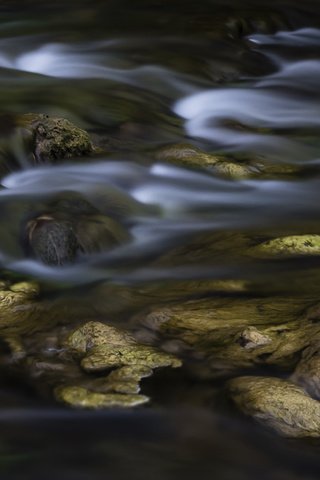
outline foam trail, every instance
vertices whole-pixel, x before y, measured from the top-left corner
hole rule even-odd
[[[315,28],[304,28],[293,31],[279,31],[272,35],[261,34],[257,34],[251,35],[248,38],[250,41],[258,45],[271,45],[279,47],[279,46],[298,47],[307,47],[318,46],[320,42],[320,30]]]
[[[204,275],[203,264],[193,270],[177,270],[172,266],[163,271],[148,265],[149,261],[197,233],[266,228],[280,227],[284,228],[299,219],[299,225],[319,218],[320,210],[318,199],[319,179],[297,182],[275,181],[245,181],[233,182],[199,173],[195,174],[180,168],[157,164],[151,167],[145,167],[131,163],[106,161],[85,165],[74,165],[36,168],[29,171],[12,174],[4,179],[5,189],[0,191],[1,217],[1,228],[13,228],[14,223],[19,225],[21,221],[17,212],[30,206],[34,210],[40,201],[44,201],[54,193],[59,194],[64,191],[79,191],[90,201],[99,190],[106,192],[109,185],[126,193],[127,203],[138,201],[140,205],[158,207],[151,215],[142,213],[130,219],[132,241],[111,251],[85,256],[76,264],[60,268],[47,266],[33,260],[28,260],[7,254],[2,243],[1,263],[10,270],[53,281],[69,282],[73,284],[86,283],[101,280],[125,281],[152,280],[166,278],[182,278],[185,273],[196,279]],[[221,277],[221,268],[210,267],[206,275],[216,278]],[[15,217],[5,214],[8,203],[15,211]],[[54,183],[50,192],[44,192],[43,185],[50,185],[50,181]]]
[[[185,119],[185,128],[188,136],[204,139],[228,151],[251,151],[270,156],[278,160],[298,161],[314,160],[318,155],[317,147],[313,148],[302,142],[290,139],[279,132],[290,129],[312,129],[320,127],[320,97],[319,93],[320,71],[320,59],[286,60],[282,54],[272,51],[269,56],[278,58],[278,71],[254,81],[249,87],[239,88],[217,88],[192,94],[176,102],[174,106],[175,113]],[[254,35],[248,38],[260,45],[287,45],[293,48],[297,45],[315,46],[320,47],[320,29],[303,29],[295,32],[279,32],[274,35]],[[268,131],[257,131],[260,128]],[[268,56],[268,50],[263,51]]]
[[[277,72],[266,77],[262,80],[256,83],[256,87],[282,87],[300,90],[301,91],[305,91],[305,93],[312,94],[319,96],[320,68],[320,60],[303,60],[293,63],[289,63],[285,65]]]
[[[266,153],[280,159],[285,155],[286,159],[299,161],[312,154],[311,150],[302,148],[299,144],[282,136],[276,136],[269,134],[250,132],[250,128],[271,129],[299,128],[304,127],[320,127],[320,103],[310,100],[303,99],[261,89],[233,88],[231,89],[220,89],[205,91],[188,97],[176,103],[174,109],[175,113],[186,119],[185,127],[188,135],[192,137],[205,139],[228,150],[253,150],[260,153]],[[225,120],[238,123],[249,128],[249,133],[245,128],[241,132],[235,128],[223,126]]]
[[[20,52],[11,56],[0,53],[0,67],[7,68],[59,78],[96,79],[104,79],[134,86],[155,92],[177,95],[188,94],[198,89],[194,86],[200,81],[195,76],[186,74],[178,73],[171,69],[154,64],[146,65],[136,65],[131,62],[126,62],[121,69],[121,60],[117,59],[116,55],[106,51],[106,47],[111,48],[110,42],[93,43],[84,46],[50,43],[26,52]]]

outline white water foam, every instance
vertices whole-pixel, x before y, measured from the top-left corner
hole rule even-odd
[[[283,59],[279,62],[279,71],[261,78],[242,88],[216,88],[189,95],[175,103],[174,108],[175,113],[185,119],[185,129],[188,136],[207,140],[215,145],[229,151],[250,151],[271,156],[279,160],[296,161],[314,160],[317,150],[280,134],[282,130],[302,128],[320,128],[320,98],[319,93],[320,71],[320,60],[316,58],[309,60],[301,59],[290,61]],[[315,29],[307,29],[294,32],[280,32],[274,35],[257,35],[250,38],[261,44],[272,45],[277,43],[280,38],[282,43],[294,46],[303,40],[303,44],[320,46],[320,31]],[[257,130],[265,129],[265,132]]]

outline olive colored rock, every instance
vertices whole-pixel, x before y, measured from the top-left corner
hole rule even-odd
[[[139,321],[149,330],[160,332],[163,336],[180,340],[189,349],[204,359],[202,370],[210,378],[234,375],[245,369],[252,369],[259,366],[276,366],[285,369],[294,369],[298,362],[303,350],[313,344],[320,335],[320,325],[304,310],[315,302],[312,298],[277,297],[245,298],[220,297],[189,301],[175,304],[170,306],[155,308],[144,315],[138,315],[135,321]]]
[[[283,436],[296,438],[311,437],[320,438],[320,402],[309,397],[301,387],[299,387],[288,381],[277,378],[265,377],[240,377],[229,381],[228,386],[229,392],[236,405],[247,415]]]
[[[296,368],[294,372],[291,376],[291,381],[297,384],[302,386],[313,398],[320,400],[320,335],[317,336],[313,344],[313,345],[303,351],[301,359]]]
[[[175,368],[181,366],[181,361],[172,355],[160,351],[153,347],[139,344],[132,335],[114,327],[98,322],[90,321],[74,331],[64,342],[64,348],[72,354],[75,359],[80,361],[80,365],[85,372],[92,374],[100,372],[106,372],[106,376],[96,378],[91,380],[88,388],[81,385],[74,385],[58,386],[55,390],[56,398],[71,406],[77,407],[96,408],[120,406],[127,407],[135,406],[147,402],[149,398],[140,394],[140,381],[144,378],[152,375],[153,369],[164,367],[171,367]]]
[[[320,347],[319,305],[315,294],[304,294],[293,296],[268,296],[248,295],[251,286],[247,285],[240,296],[238,292],[228,294],[212,291],[206,297],[154,307],[143,315],[139,313],[132,321],[144,326],[147,332],[152,332],[169,342],[175,342],[175,352],[181,355],[187,352],[188,358],[186,366],[191,374],[197,378],[214,379],[235,377],[231,384],[237,386],[237,376],[246,373],[257,374],[275,367],[286,377],[290,376],[291,382],[275,378],[267,381],[262,377],[248,377],[257,379],[257,383],[239,383],[239,389],[229,389],[238,406],[251,416],[270,426],[277,432],[290,437],[305,437],[320,436],[319,423],[314,424],[313,415],[319,415],[319,405],[317,401],[320,391]]]
[[[250,177],[253,173],[249,166],[232,161],[221,155],[216,155],[211,153],[207,153],[196,147],[190,144],[173,144],[161,148],[154,152],[155,158],[160,161],[170,163],[182,167],[198,169],[203,169],[224,176],[237,179]]]
[[[39,293],[39,286],[34,282],[20,282],[12,284],[8,282],[2,281],[0,284],[0,329],[11,332],[15,330],[16,327],[25,331],[31,328],[31,325],[27,323],[37,309],[37,305],[36,301]]]
[[[126,366],[131,365],[147,367],[152,369],[162,367],[179,367],[182,362],[169,354],[163,353],[152,347],[138,344],[135,340],[133,336],[114,327],[98,322],[90,321],[78,329],[69,336],[65,343],[68,348],[77,355],[82,357],[81,364],[82,368],[88,372],[95,371],[102,371],[111,368]]]
[[[180,143],[176,144],[169,144],[158,149],[152,153],[156,160],[187,168],[200,169],[212,174],[236,180],[252,178],[287,178],[300,172],[302,167],[295,165],[275,163],[271,160],[262,156],[248,157],[244,155],[218,154],[210,152],[206,152],[191,144],[187,143]]]
[[[96,409],[118,407],[125,407],[125,408],[138,406],[148,402],[149,398],[143,395],[127,394],[126,395],[114,393],[100,393],[91,391],[83,387],[72,386],[57,388],[55,391],[56,399],[68,405],[83,408]]]
[[[283,256],[308,255],[320,255],[320,235],[310,234],[308,235],[294,235],[275,238],[262,243],[252,248],[248,249],[248,253],[258,257]]]
[[[63,118],[55,117],[43,114],[35,114],[31,113],[22,115],[17,118],[17,125],[25,142],[29,147],[34,157],[35,163],[54,163],[57,161],[90,155],[95,151],[87,132],[80,128],[74,125],[69,121]]]

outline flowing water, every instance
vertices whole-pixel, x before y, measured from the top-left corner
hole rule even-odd
[[[173,300],[182,283],[233,279],[252,282],[257,290],[266,294],[318,294],[317,256],[278,262],[252,259],[233,250],[231,255],[203,250],[199,255],[188,252],[188,245],[199,238],[205,247],[220,234],[264,238],[304,233],[319,234],[320,142],[320,9],[316,2],[208,1],[200,2],[155,0],[130,2],[124,0],[84,2],[3,2],[0,8],[0,147],[13,161],[4,161],[0,195],[0,258],[4,278],[33,279],[42,283],[45,293],[72,306],[78,302],[89,310],[93,300],[100,316],[114,314],[125,327],[133,314],[150,305],[150,297],[131,300],[141,288],[159,288],[154,304]],[[209,407],[218,386],[179,377],[176,373],[147,386],[158,401],[144,410],[130,411],[72,412],[36,395],[33,388],[9,374],[4,380],[0,409],[0,467],[4,478],[141,478],[148,475],[161,479],[190,478],[197,474],[207,478],[250,478],[261,474],[262,478],[317,478],[319,444],[296,444],[272,436],[225,408]],[[21,227],[31,213],[44,210],[49,201],[65,192],[79,194],[106,215],[114,213],[130,234],[130,241],[112,250],[83,256],[77,263],[59,267],[47,265],[26,256],[21,240]],[[12,126],[16,115],[32,112],[64,117],[89,131],[108,153],[74,162],[32,166],[22,140]],[[289,173],[264,175],[235,180],[214,173],[163,162],[154,153],[168,144],[191,143],[204,151],[270,166],[284,166]],[[103,297],[105,284],[117,292],[114,299]],[[121,303],[122,292],[131,291],[132,298]],[[170,257],[172,251],[188,253]],[[192,295],[186,288],[185,297]]]

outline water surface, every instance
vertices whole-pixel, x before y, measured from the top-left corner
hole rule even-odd
[[[281,234],[319,233],[320,91],[320,10],[316,2],[281,1],[271,8],[269,2],[205,1],[201,3],[158,1],[143,2],[55,2],[50,5],[36,2],[4,2],[0,10],[0,148],[15,160],[6,164],[0,192],[0,260],[6,275],[39,280],[56,299],[72,291],[72,303],[105,282],[124,290],[170,282],[173,291],[177,281],[239,279],[255,282],[265,293],[305,293],[318,261],[260,262],[238,255],[215,257],[205,251],[194,260],[185,256],[165,261],[171,249],[182,249],[195,239],[212,239],[216,235],[234,233],[267,238]],[[2,432],[0,466],[6,478],[20,478],[25,467],[28,472],[23,478],[99,478],[141,478],[141,474],[164,478],[188,478],[199,474],[206,478],[250,478],[261,474],[266,478],[316,478],[319,444],[307,446],[279,440],[223,407],[219,413],[212,411],[217,386],[176,378],[167,385],[163,397],[152,382],[145,387],[157,392],[159,400],[144,410],[126,413],[116,411],[96,413],[70,412],[39,396],[24,381],[9,376],[3,389],[1,416]],[[85,256],[77,263],[60,268],[47,266],[25,254],[20,241],[21,226],[29,214],[43,209],[49,201],[65,192],[80,194],[106,214],[110,214],[110,203],[116,197],[121,220],[130,233],[131,241],[111,251]],[[51,165],[31,166],[24,146],[12,127],[16,115],[29,112],[44,113],[65,117],[86,129],[105,146],[106,153],[95,159]],[[210,172],[185,168],[155,160],[154,150],[177,142],[193,144],[205,151],[300,169],[300,174],[235,180]],[[116,305],[122,325],[126,325],[137,305]],[[298,281],[288,283],[288,273]],[[317,295],[317,281],[312,292]]]

